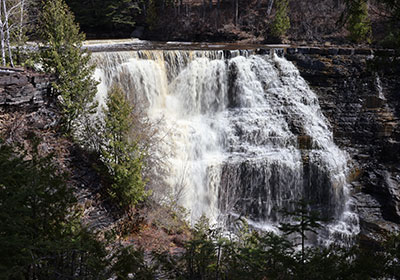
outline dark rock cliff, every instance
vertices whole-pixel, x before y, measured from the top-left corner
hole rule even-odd
[[[348,151],[352,159],[352,167],[351,178],[356,210],[359,214],[361,230],[360,240],[368,242],[380,239],[384,235],[395,229],[399,230],[400,218],[400,72],[400,64],[390,63],[385,66],[381,63],[375,64],[379,57],[371,55],[371,51],[366,51],[364,55],[359,51],[332,55],[327,51],[323,51],[305,54],[288,50],[286,57],[294,62],[303,76],[318,94],[322,110],[331,123],[335,140],[340,147]],[[386,56],[386,61],[394,59]]]

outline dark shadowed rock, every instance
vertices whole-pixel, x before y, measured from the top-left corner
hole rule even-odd
[[[135,38],[139,38],[139,39],[143,37],[143,32],[144,34],[145,27],[141,26],[137,26],[131,34],[131,36],[129,37]]]

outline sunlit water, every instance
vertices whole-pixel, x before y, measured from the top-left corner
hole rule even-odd
[[[168,156],[168,171],[165,180],[166,185],[179,199],[179,203],[190,211],[190,220],[195,221],[202,215],[227,226],[232,220],[242,217],[255,227],[266,230],[286,219],[279,210],[294,209],[294,202],[303,199],[310,202],[312,209],[319,211],[324,218],[331,219],[321,233],[320,241],[326,243],[336,239],[348,240],[358,232],[358,218],[351,210],[347,177],[349,156],[334,144],[332,133],[328,123],[321,111],[317,97],[300,75],[296,67],[285,59],[274,55],[254,55],[247,51],[154,51],[143,51],[95,53],[92,59],[98,64],[95,75],[100,82],[97,98],[100,104],[104,104],[108,89],[113,82],[121,85],[132,102],[154,120],[163,119],[162,131],[166,136],[164,151]]]

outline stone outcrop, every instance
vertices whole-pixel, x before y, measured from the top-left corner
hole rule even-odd
[[[48,75],[30,72],[20,71],[2,69],[0,72],[0,106],[4,107],[7,106],[18,106],[20,107],[33,106],[37,107],[43,105],[46,100],[51,94],[50,84],[51,80]]]
[[[302,75],[317,93],[319,97],[321,107],[325,115],[330,121],[336,142],[343,149],[347,150],[352,159],[350,180],[353,187],[354,206],[360,217],[361,233],[361,241],[369,242],[380,239],[385,234],[399,228],[400,222],[400,75],[400,63],[390,63],[386,66],[382,63],[381,54],[386,57],[385,62],[393,61],[393,51],[380,52],[369,50],[353,50],[346,52],[328,49],[318,51],[311,48],[300,49],[287,49],[286,57],[297,65]]]

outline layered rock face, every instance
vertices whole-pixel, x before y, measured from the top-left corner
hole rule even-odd
[[[361,241],[368,241],[378,240],[387,233],[399,228],[400,220],[400,75],[400,67],[398,63],[385,66],[378,62],[378,69],[372,65],[381,58],[372,56],[370,51],[365,51],[365,55],[358,52],[353,52],[332,55],[327,51],[308,53],[287,50],[286,57],[296,64],[302,75],[309,83],[318,95],[321,107],[326,117],[330,120],[337,144],[343,149],[347,150],[352,158],[352,167],[353,171],[351,177],[356,210],[360,216],[361,236]]]
[[[0,134],[6,142],[13,144],[17,143],[19,144],[24,143],[25,139],[30,132],[36,131],[39,133],[55,128],[59,122],[60,116],[51,91],[51,78],[47,75],[27,71],[6,69],[0,69]]]
[[[49,76],[31,72],[18,71],[12,70],[2,70],[0,74],[0,106],[4,108],[8,106],[28,107],[32,106],[37,107],[44,104],[50,94],[50,80]]]

